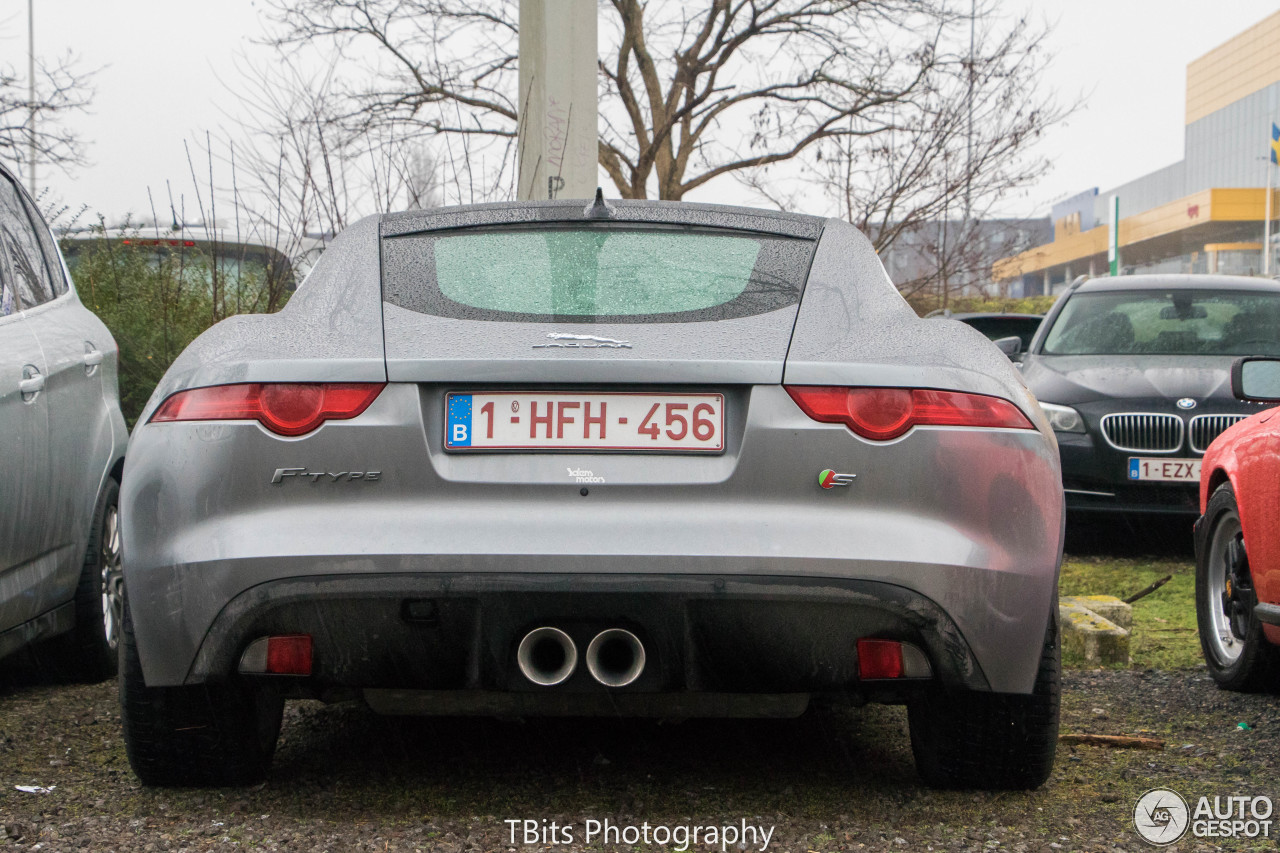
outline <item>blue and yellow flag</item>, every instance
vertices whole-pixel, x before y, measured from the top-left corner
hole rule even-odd
[[[1280,128],[1273,122],[1272,129],[1271,151],[1270,156],[1272,164],[1280,164]]]

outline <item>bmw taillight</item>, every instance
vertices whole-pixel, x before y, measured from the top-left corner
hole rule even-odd
[[[889,440],[899,437],[915,426],[931,425],[998,428],[1035,429],[1028,418],[1008,400],[984,395],[928,389],[819,386],[786,386],[787,393],[809,417],[819,422],[843,424],[860,436],[873,440]]]
[[[327,421],[353,418],[364,412],[386,386],[382,383],[245,383],[191,389],[174,394],[165,400],[148,422],[256,420],[269,430],[282,436],[299,436],[312,431]]]

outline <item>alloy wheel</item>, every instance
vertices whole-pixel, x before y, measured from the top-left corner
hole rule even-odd
[[[119,520],[118,508],[112,504],[106,508],[102,532],[100,555],[102,602],[102,612],[104,635],[110,648],[115,649],[118,645],[123,612],[123,576],[121,564]]]
[[[1243,651],[1256,597],[1253,590],[1239,517],[1230,512],[1222,517],[1214,532],[1209,554],[1205,608],[1210,617],[1212,629],[1209,639],[1217,658],[1225,666],[1235,662]]]

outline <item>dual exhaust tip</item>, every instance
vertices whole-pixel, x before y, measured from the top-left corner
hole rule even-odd
[[[578,648],[568,634],[557,628],[548,626],[533,629],[522,639],[517,650],[517,663],[522,674],[532,683],[542,686],[554,686],[566,681],[576,670],[578,663]],[[600,632],[589,643],[584,656],[588,672],[599,683],[608,687],[622,687],[633,683],[643,672],[646,661],[644,646],[636,635],[624,629],[612,628]]]

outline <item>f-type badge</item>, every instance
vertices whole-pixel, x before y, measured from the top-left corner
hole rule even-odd
[[[311,483],[324,482],[348,482],[360,480],[366,482],[379,482],[382,471],[352,471],[330,472],[323,470],[314,472],[302,467],[293,468],[276,468],[270,482],[277,485],[283,484],[286,478],[310,478]]]
[[[604,337],[564,333],[548,333],[546,337],[552,342],[532,345],[535,348],[632,348],[629,341],[620,340]]]
[[[820,486],[824,489],[830,489],[834,487],[846,487],[852,484],[853,480],[856,478],[856,474],[839,474],[830,469],[825,469],[820,474],[818,480]]]

